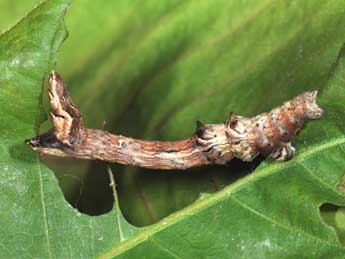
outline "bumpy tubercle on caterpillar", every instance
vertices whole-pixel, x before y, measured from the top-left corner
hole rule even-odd
[[[78,107],[74,105],[65,87],[62,77],[52,70],[49,80],[50,88],[48,93],[51,109],[50,114],[53,126],[51,130],[34,138],[25,141],[31,148],[43,154],[66,157],[73,157],[85,159],[96,159],[154,169],[185,169],[198,166],[212,164],[226,164],[235,157],[245,161],[251,161],[261,153],[276,160],[283,161],[289,160],[294,156],[295,150],[291,143],[293,138],[307,120],[321,119],[325,111],[316,104],[317,91],[304,92],[284,104],[269,111],[250,118],[239,116],[231,112],[228,119],[225,123],[217,124],[204,124],[197,121],[195,134],[186,139],[178,141],[148,141],[117,135],[101,130],[84,128],[82,116]]]

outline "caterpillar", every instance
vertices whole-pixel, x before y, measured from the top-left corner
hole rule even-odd
[[[66,157],[73,157],[85,159],[96,159],[154,169],[185,169],[202,165],[215,164],[225,165],[234,158],[238,158],[244,161],[251,161],[260,154],[279,161],[285,161],[291,159],[295,153],[295,149],[290,142],[302,127],[305,121],[319,119],[323,116],[324,110],[316,104],[317,90],[305,92],[269,111],[250,118],[241,116],[231,113],[225,123],[217,124],[204,124],[200,121],[196,121],[196,130],[194,134],[186,139],[178,141],[148,141],[117,135],[101,130],[84,128],[82,116],[79,109],[73,102],[67,91],[62,77],[53,70],[49,78],[50,87],[48,91],[49,100],[51,108],[50,115],[53,126],[51,130],[34,138],[25,141],[31,148],[43,154]]]

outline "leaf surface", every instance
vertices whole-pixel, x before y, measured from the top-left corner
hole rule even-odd
[[[56,60],[58,49],[66,36],[66,32],[63,25],[63,17],[69,4],[69,0],[45,1],[32,11],[29,15],[13,28],[0,36],[0,115],[1,119],[0,158],[0,219],[2,223],[0,229],[0,258],[93,258],[103,250],[120,241],[119,227],[121,227],[124,239],[136,230],[127,224],[122,217],[117,221],[119,210],[115,209],[107,215],[100,217],[92,217],[78,213],[75,209],[71,208],[64,198],[53,172],[41,163],[37,154],[33,152],[24,144],[24,140],[37,134],[40,114],[40,99],[44,77],[53,67]]]
[[[102,256],[99,258],[136,258],[144,253],[147,258],[229,258],[294,258],[298,257],[323,258],[343,258],[345,253],[344,240],[344,217],[345,193],[342,188],[345,164],[344,154],[345,148],[344,120],[345,100],[345,47],[340,53],[330,79],[319,98],[327,113],[324,119],[307,125],[299,137],[304,139],[305,144],[300,149],[295,158],[286,163],[265,162],[250,175],[214,194],[199,200],[185,209],[168,217],[159,223],[150,227]],[[320,207],[324,202],[342,206],[335,214],[338,236],[335,230],[324,222],[320,215]]]
[[[323,88],[329,76],[329,72],[345,39],[345,24],[344,3],[338,0],[328,1],[236,1],[221,0],[211,1],[155,1],[94,1],[76,0],[66,18],[66,22],[70,32],[70,37],[63,46],[58,65],[59,70],[65,77],[73,97],[81,108],[87,127],[102,128],[103,120],[107,122],[109,132],[146,139],[171,140],[187,137],[195,131],[195,121],[200,120],[205,123],[223,123],[231,111],[241,115],[253,115],[268,110],[303,91]],[[119,187],[120,204],[125,215],[133,224],[140,225],[150,224],[187,205],[199,197],[200,193],[213,192],[220,189],[238,177],[253,170],[252,166],[232,164],[229,168],[221,167],[199,168],[185,172],[177,171],[170,173],[113,165]],[[106,167],[91,166],[87,177],[106,175]],[[294,142],[301,144],[306,140],[299,136]],[[104,188],[94,184],[95,193]],[[93,23],[88,22],[91,16]],[[78,170],[72,170],[75,175]]]
[[[69,21],[72,36],[59,62],[60,70],[67,75],[67,82],[90,127],[100,128],[102,120],[109,117],[110,124],[127,135],[147,137],[180,138],[193,131],[193,120],[202,117],[208,122],[222,121],[230,110],[246,115],[265,110],[306,89],[321,89],[319,102],[327,111],[323,120],[308,123],[295,140],[298,152],[295,158],[285,163],[268,161],[262,164],[251,174],[212,195],[204,195],[193,204],[149,227],[138,229],[125,222],[117,206],[107,215],[92,217],[77,212],[67,204],[52,171],[40,162],[38,156],[23,144],[23,140],[37,134],[42,108],[41,97],[45,76],[54,66],[59,48],[66,35],[63,23],[64,14],[69,2],[65,0],[43,2],[15,27],[0,36],[0,114],[1,118],[0,183],[1,258],[143,258],[278,258],[313,257],[342,258],[344,254],[344,216],[345,194],[342,188],[344,173],[345,128],[344,51],[338,53],[345,38],[345,20],[341,1],[306,1],[301,8],[300,2],[256,1],[246,3],[223,1],[167,1],[159,5],[154,1],[117,1],[104,7],[102,15],[98,15],[100,2],[75,1]],[[207,177],[197,177],[201,171],[179,173],[177,177],[164,176],[157,180],[140,170],[134,177],[120,167],[114,167],[116,175],[123,174],[117,182],[122,188],[122,202],[133,221],[145,223],[158,219],[175,209],[185,205],[197,196],[200,190],[210,190],[210,175],[219,173],[219,168],[209,168]],[[325,202],[341,207],[333,215],[335,224],[321,218],[319,208]],[[94,22],[81,27],[82,21],[94,17]]]

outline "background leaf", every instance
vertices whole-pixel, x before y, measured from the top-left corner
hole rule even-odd
[[[254,114],[268,109],[306,89],[321,89],[320,103],[328,111],[325,119],[308,124],[295,141],[299,154],[288,163],[265,162],[251,174],[215,194],[203,196],[190,206],[140,231],[127,223],[116,208],[106,215],[93,217],[78,213],[67,205],[52,172],[39,162],[37,155],[22,144],[24,139],[35,135],[40,117],[39,109],[40,105],[47,109],[46,94],[43,90],[43,105],[39,102],[44,75],[53,67],[57,50],[65,36],[61,20],[68,1],[46,1],[15,27],[0,37],[0,112],[3,124],[0,128],[2,145],[0,168],[1,221],[6,223],[0,228],[1,242],[0,257],[9,258],[37,257],[50,258],[93,258],[98,255],[102,258],[146,258],[252,257],[267,258],[308,256],[313,257],[342,258],[344,252],[344,193],[341,188],[344,176],[344,126],[343,53],[334,65],[344,40],[345,18],[342,1],[289,1],[197,1],[118,1],[114,2],[75,0],[66,20],[71,34],[60,54],[58,69],[65,77],[76,103],[81,107],[88,127],[101,128],[104,119],[108,122],[110,131],[136,137],[168,139],[182,138],[194,131],[194,121],[199,118],[206,122],[223,122],[230,110],[243,115]],[[217,190],[227,183],[251,170],[255,165],[240,164],[230,167],[210,167],[180,172],[159,172],[112,165],[120,192],[120,203],[127,218],[138,225],[151,223],[188,204],[204,192]],[[84,185],[103,174],[102,186],[93,192],[82,191],[82,195],[95,204],[105,196],[99,194],[105,190],[111,195],[106,164],[69,161],[64,167],[55,168],[57,173],[68,175],[69,179],[84,173],[69,169],[82,163],[88,173],[84,179]],[[73,195],[74,183],[65,188],[67,198]],[[318,208],[323,204],[331,204],[335,209],[329,210],[323,205],[323,219]],[[112,199],[99,207],[108,210],[112,207]],[[89,207],[81,201],[80,210]],[[9,19],[3,18],[8,25],[14,23]],[[121,238],[119,226],[124,234]]]
[[[238,258],[294,258],[298,257],[315,258],[343,258],[345,253],[344,240],[344,217],[345,193],[338,184],[343,184],[345,161],[344,156],[345,140],[344,127],[345,91],[343,86],[345,77],[345,47],[340,54],[330,80],[323,91],[320,100],[327,112],[326,118],[317,122],[308,124],[299,137],[304,139],[306,143],[315,142],[311,145],[303,145],[294,159],[284,163],[268,162],[263,163],[255,172],[220,191],[196,202],[187,208],[165,219],[161,223],[148,228],[129,240],[121,244],[99,258],[137,258],[144,254],[149,258],[230,258],[234,256]],[[331,215],[336,221],[334,225],[338,227],[337,232],[331,227],[325,224],[320,215],[320,204],[328,203],[344,207]]]
[[[65,77],[72,95],[81,108],[87,127],[100,128],[106,120],[110,132],[139,138],[171,140],[184,138],[194,132],[197,118],[206,123],[224,122],[230,111],[245,115],[252,115],[269,109],[307,89],[322,89],[328,77],[329,71],[345,38],[345,25],[344,4],[340,1],[239,1],[218,0],[214,1],[158,1],[154,0],[140,1],[96,1],[76,0],[66,18],[66,22],[70,32],[70,37],[63,46],[57,68]],[[148,225],[193,202],[202,193],[216,191],[254,169],[256,164],[251,165],[235,162],[228,167],[210,167],[168,174],[164,172],[112,165],[119,187],[120,204],[127,219],[135,225]],[[49,164],[56,171],[66,175],[77,175],[85,181],[81,198],[79,189],[65,188],[72,203],[79,198],[78,209],[96,215],[95,207],[107,212],[112,206],[111,193],[105,193],[107,174],[105,165],[76,162],[74,167],[70,164],[61,169],[62,159]],[[305,141],[301,137],[297,142]]]
[[[1,14],[0,19],[0,31],[6,31],[8,30],[18,22],[21,18],[32,10],[39,1],[35,0],[20,1],[20,2],[16,1],[16,2],[5,0],[1,0],[0,3],[0,10]]]

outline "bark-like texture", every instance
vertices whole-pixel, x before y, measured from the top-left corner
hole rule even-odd
[[[291,159],[296,151],[291,144],[293,138],[306,120],[317,119],[321,118],[324,112],[316,103],[317,91],[305,92],[269,112],[263,113],[251,118],[247,118],[230,113],[229,119],[223,124],[204,124],[197,122],[195,134],[184,140],[171,142],[167,141],[147,141],[116,135],[100,130],[84,128],[81,114],[79,108],[74,105],[65,87],[62,78],[53,70],[49,79],[50,86],[49,97],[51,108],[50,112],[53,128],[48,132],[26,141],[34,150],[38,150],[42,154],[47,154],[59,156],[68,156],[86,159],[97,159],[155,169],[184,169],[209,164],[226,164],[234,157],[247,161],[252,161],[257,155],[261,153],[274,159],[283,161]]]

